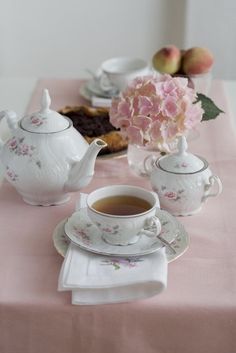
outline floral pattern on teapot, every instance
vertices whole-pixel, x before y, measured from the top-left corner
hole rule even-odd
[[[38,127],[36,126],[40,126],[47,122],[47,119],[45,117],[35,116],[34,115],[30,117],[30,120],[32,125]]]
[[[70,121],[55,111],[50,109],[51,100],[47,88],[43,92],[41,100],[41,108],[38,112],[26,116],[20,119],[15,112],[8,110],[0,112],[0,122],[5,118],[12,135],[12,137],[4,143],[0,138],[0,157],[4,170],[6,179],[13,185],[26,203],[33,205],[40,205],[45,206],[58,205],[68,201],[70,197],[70,193],[77,191],[88,184],[93,177],[95,161],[98,153],[107,144],[103,141],[97,138],[89,145],[80,133],[75,129]]]
[[[35,146],[24,143],[25,138],[24,137],[18,138],[14,136],[9,140],[8,139],[7,145],[10,151],[10,152],[14,152],[17,156],[28,156],[32,157],[35,149]]]
[[[29,159],[32,163],[33,161],[40,169],[42,166],[41,162],[40,160],[35,158],[36,151],[36,147],[34,145],[25,143],[24,140],[26,139],[23,137],[18,138],[14,136],[9,140],[8,139],[7,145],[8,147],[10,152],[15,154],[18,156],[25,156],[31,158]],[[12,170],[11,171],[11,175],[7,174],[13,182],[14,181],[16,180],[12,178],[12,173],[15,173],[16,176],[17,174]]]
[[[18,180],[19,179],[19,175],[14,172],[8,165],[6,168],[6,173],[9,179],[14,182]]]

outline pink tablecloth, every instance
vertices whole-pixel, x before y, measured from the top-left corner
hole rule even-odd
[[[57,281],[62,259],[53,247],[52,240],[52,232],[59,221],[72,213],[78,193],[74,194],[70,202],[61,206],[45,208],[26,205],[6,181],[0,190],[0,353],[106,353],[110,352],[165,353],[236,353],[236,259],[235,255],[236,241],[236,221],[235,212],[236,190],[235,186],[236,164],[236,139],[227,108],[227,104],[221,82],[214,82],[211,95],[217,103],[226,113],[214,121],[201,124],[199,139],[191,143],[191,149],[206,158],[211,163],[211,168],[222,180],[224,188],[221,196],[210,200],[198,215],[179,219],[185,226],[191,238],[190,248],[183,256],[169,265],[168,288],[162,295],[145,300],[131,303],[96,306],[72,306],[70,293],[57,293]],[[96,176],[88,187],[82,191],[87,192],[107,183],[129,183],[151,188],[148,180],[134,176],[128,168],[126,158],[114,160],[101,160],[96,162]],[[45,80],[38,83],[28,111],[38,110],[39,93],[44,86],[50,89],[54,108],[59,108],[66,104],[80,104],[79,91],[80,82],[76,80]]]

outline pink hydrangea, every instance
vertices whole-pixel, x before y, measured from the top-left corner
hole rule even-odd
[[[110,112],[110,121],[113,126],[120,129],[123,134],[128,137],[130,142],[141,145],[149,145],[161,149],[161,146],[165,146],[174,141],[177,136],[185,134],[196,126],[202,119],[204,113],[200,102],[196,103],[196,94],[194,90],[188,86],[188,79],[181,77],[172,77],[169,75],[164,75],[158,76],[154,75],[152,76],[139,77],[132,81],[122,93],[117,97],[113,97]]]

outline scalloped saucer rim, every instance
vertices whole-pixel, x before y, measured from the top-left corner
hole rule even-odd
[[[116,246],[108,244],[102,239],[102,235],[100,231],[89,219],[87,215],[87,209],[83,208],[75,212],[69,217],[65,223],[64,228],[65,233],[68,238],[82,249],[93,253],[108,256],[125,256],[127,257],[148,255],[155,252],[164,246],[162,244],[157,238],[149,238],[144,235],[141,235],[140,239],[134,244],[126,246]],[[161,221],[162,225],[162,237],[169,242],[175,241],[181,233],[185,233],[187,234],[184,228],[180,222],[166,211],[157,209],[157,214]]]
[[[52,234],[54,248],[56,249],[57,253],[63,257],[65,257],[70,241],[66,234],[65,235],[64,226],[67,220],[67,218],[65,218],[57,224],[55,228],[54,227],[53,236]],[[189,236],[188,234],[185,230],[184,232],[179,234],[179,235],[176,239],[172,244],[176,251],[176,254],[170,253],[167,248],[166,250],[166,254],[168,263],[172,262],[179,258],[180,257],[188,250],[189,244]]]

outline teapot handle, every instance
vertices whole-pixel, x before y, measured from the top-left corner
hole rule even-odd
[[[13,131],[18,127],[18,122],[19,118],[18,118],[16,113],[13,111],[5,110],[0,112],[0,122],[5,117],[7,121],[8,126],[12,132]],[[2,147],[4,143],[0,137],[0,148]]]
[[[205,185],[205,192],[202,199],[202,202],[205,202],[208,197],[213,197],[219,195],[222,191],[222,183],[219,177],[215,175],[211,175],[209,179],[209,183]],[[215,185],[215,181],[217,185],[217,190],[214,192],[208,193],[208,190],[212,188]]]

